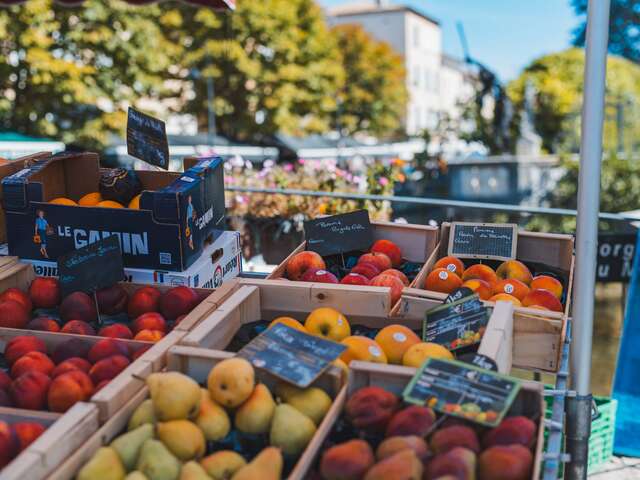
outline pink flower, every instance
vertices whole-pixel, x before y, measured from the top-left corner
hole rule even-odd
[[[293,171],[294,168],[292,163],[285,163],[283,167],[286,172],[290,172]]]
[[[389,184],[389,180],[385,177],[380,177],[378,181],[381,186],[385,186]]]

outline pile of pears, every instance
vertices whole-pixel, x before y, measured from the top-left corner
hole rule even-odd
[[[208,374],[206,390],[188,376],[178,372],[152,373],[146,381],[151,397],[140,404],[129,419],[127,431],[114,439],[108,446],[101,447],[77,474],[78,480],[279,480],[283,473],[283,459],[297,458],[305,449],[333,402],[324,390],[314,387],[303,389],[280,382],[275,387],[275,397],[265,384],[255,382],[255,372],[250,362],[237,356],[217,363]],[[251,460],[233,450],[216,450],[215,446],[235,429],[239,433],[266,439],[264,448]]]

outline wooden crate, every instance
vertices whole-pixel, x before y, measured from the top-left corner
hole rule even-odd
[[[148,387],[142,387],[137,393],[129,397],[125,405],[117,412],[58,468],[50,475],[49,480],[59,480],[72,479],[78,471],[92,456],[98,448],[109,443],[117,436],[124,431],[132,413],[142,401],[148,398]],[[213,366],[223,359],[232,357],[230,353],[180,346],[170,348],[168,355],[167,370],[185,373],[195,380],[202,384],[206,384],[208,374]],[[339,411],[338,405],[344,404],[345,390],[340,372],[333,366],[320,377],[314,385],[326,391],[335,401],[333,405],[319,426],[306,451],[317,451],[321,443],[321,439],[326,437],[332,425],[331,419],[335,417]],[[313,457],[304,453],[289,476],[289,480],[302,480],[309,467]],[[259,370],[255,373],[259,380],[269,386],[273,386],[277,379],[265,372]],[[141,383],[139,379],[131,378],[132,382]]]
[[[39,423],[46,426],[46,430],[39,437],[4,468],[0,472],[0,477],[4,480],[39,480],[45,478],[69,456],[84,444],[87,439],[98,430],[98,421],[97,408],[90,403],[80,402],[63,414],[25,410],[4,407],[0,407],[0,420],[10,424],[27,421]]]
[[[404,259],[412,262],[425,264],[409,286],[423,285],[427,274],[426,264],[433,255],[438,243],[438,227],[388,222],[371,222],[374,241],[384,239],[394,242],[402,251]],[[296,254],[306,249],[306,240],[296,248],[267,278],[272,279],[284,278],[288,261]],[[377,290],[390,290],[385,287],[366,287]],[[306,282],[293,282],[297,284]]]

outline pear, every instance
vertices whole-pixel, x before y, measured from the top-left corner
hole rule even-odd
[[[289,404],[313,420],[316,425],[320,423],[330,408],[332,401],[328,394],[322,389],[315,387],[310,387],[305,389],[301,389],[289,384],[279,383],[276,387],[276,395]]]
[[[231,427],[231,423],[227,412],[219,405],[212,400],[207,389],[201,389],[201,395],[200,410],[195,422],[205,435],[206,440],[211,441],[219,441],[228,435]]]
[[[276,407],[270,430],[270,445],[280,447],[285,454],[290,455],[296,455],[303,451],[312,438],[316,431],[316,427],[313,421],[308,417],[290,405],[283,403]]]
[[[180,475],[179,480],[211,480],[211,478],[203,468],[201,465],[194,461],[189,461],[183,465],[181,471]]]
[[[179,372],[164,372],[150,374],[146,381],[149,388],[154,412],[158,421],[165,421],[192,418],[198,415],[201,395],[199,384],[186,375]]]
[[[239,357],[233,357],[221,361],[215,365],[209,373],[207,380],[207,385],[212,399],[219,404],[227,408],[234,408],[239,406],[250,396],[254,389],[255,375],[254,369],[250,362],[243,358]]]
[[[245,459],[240,455],[234,451],[228,450],[223,450],[214,453],[201,460],[200,464],[205,470],[210,477],[214,480],[228,480],[237,471],[246,465]]]
[[[126,471],[115,449],[108,447],[100,447],[93,456],[80,470],[76,478],[78,480],[93,480],[97,479],[106,480],[124,480],[126,475]]]
[[[143,443],[148,439],[153,437],[154,426],[147,423],[129,432],[119,436],[111,442],[110,446],[115,449],[127,471],[133,471]]]
[[[173,420],[168,422],[158,423],[157,428],[157,437],[180,461],[187,461],[201,457],[205,454],[206,442],[203,432],[192,422],[188,420]]]
[[[134,411],[129,420],[128,427],[129,431],[133,430],[142,425],[147,423],[151,424],[155,424],[156,422],[155,414],[153,408],[153,403],[151,399],[147,399],[142,402]]]
[[[275,410],[276,404],[268,388],[263,384],[258,384],[248,399],[237,409],[234,423],[236,428],[240,431],[249,434],[260,434],[268,432]]]
[[[166,448],[162,442],[154,439],[148,439],[143,444],[137,464],[137,469],[142,473],[150,480],[178,480],[181,467],[180,461]],[[93,477],[97,479],[102,477]]]
[[[148,480],[146,476],[137,470],[130,473],[126,476],[124,480]]]
[[[264,480],[280,480],[283,466],[283,459],[280,449],[273,447],[266,447],[248,464],[236,472],[231,478],[231,480],[253,480],[257,479]]]

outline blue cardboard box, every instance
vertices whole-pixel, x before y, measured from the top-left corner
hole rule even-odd
[[[98,191],[100,172],[98,155],[93,153],[62,153],[40,159],[2,181],[9,253],[25,259],[55,261],[60,255],[113,235],[119,238],[125,267],[177,271],[184,271],[202,255],[204,244],[213,242],[225,228],[223,161],[218,157],[185,159],[185,172],[143,171],[136,172],[143,186],[139,210],[62,205],[49,203],[53,198],[64,197],[77,201],[85,194]]]

